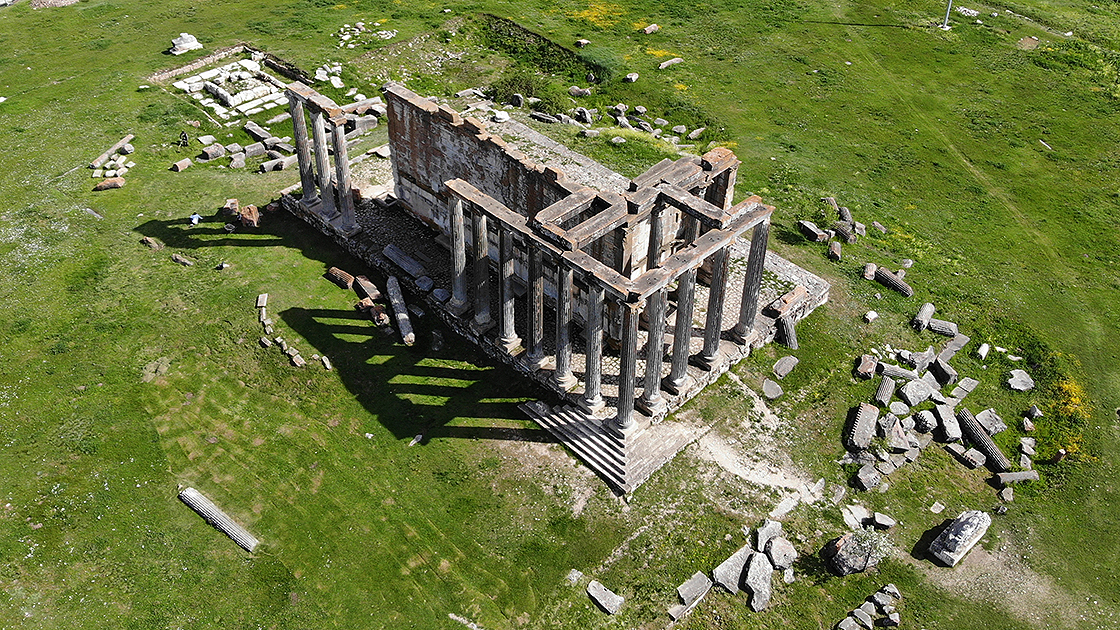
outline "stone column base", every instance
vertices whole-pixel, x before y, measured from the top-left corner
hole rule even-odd
[[[537,371],[547,368],[549,363],[547,355],[542,354],[535,356],[530,355],[527,349],[520,358],[522,364],[527,368],[533,371]]]
[[[464,314],[471,310],[471,306],[469,301],[457,301],[453,296],[447,303],[447,309],[457,317],[462,318]]]
[[[646,415],[652,417],[664,411],[667,407],[667,402],[663,396],[659,395],[656,398],[648,399],[644,395],[634,402],[636,407]]]
[[[718,364],[722,361],[723,357],[721,352],[718,351],[711,356],[706,356],[701,353],[689,357],[689,364],[709,372],[716,368]]]
[[[594,416],[606,408],[605,402],[601,395],[592,400],[583,396],[579,401],[579,407],[589,414]]]
[[[480,323],[476,320],[472,319],[469,324],[469,326],[472,332],[481,337],[491,330],[496,326],[496,322],[492,318],[489,322]]]
[[[564,376],[554,375],[553,380],[556,385],[563,391],[570,391],[576,387],[579,382],[573,374],[570,373]]]
[[[693,379],[686,374],[685,376],[678,381],[674,381],[668,378],[662,379],[662,388],[666,391],[673,395],[681,395],[692,385]]]
[[[509,338],[500,338],[497,340],[497,344],[504,349],[507,354],[516,355],[522,352],[521,339],[516,336]]]

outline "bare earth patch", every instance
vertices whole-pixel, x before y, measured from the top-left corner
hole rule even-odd
[[[754,413],[741,419],[739,423],[725,425],[718,430],[709,432],[700,439],[695,454],[701,459],[715,463],[728,472],[750,483],[781,490],[799,490],[812,482],[807,475],[796,466],[783,447],[774,439],[774,432],[783,421],[770,410],[762,399],[733,373],[729,372],[729,377],[753,403]]]
[[[916,560],[908,554],[900,554],[902,558],[923,572],[931,582],[948,591],[976,601],[992,603],[1006,608],[1012,615],[1038,628],[1080,628],[1082,606],[1048,576],[1037,573],[1030,567],[1006,545],[990,552],[978,545],[954,568],[941,567],[924,560]]]

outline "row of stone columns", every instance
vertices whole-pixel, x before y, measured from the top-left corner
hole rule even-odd
[[[677,311],[669,376],[661,380],[662,352],[667,321],[668,287],[662,287],[647,298],[645,306],[649,324],[642,398],[636,399],[639,304],[619,302],[622,318],[617,414],[618,427],[625,430],[633,427],[635,406],[651,416],[664,410],[666,403],[661,388],[675,395],[687,390],[691,380],[686,371],[690,362],[707,371],[719,364],[719,345],[729,266],[729,251],[727,247],[714,253],[712,281],[707,306],[703,347],[699,355],[689,355],[698,262],[677,277]],[[473,295],[468,298],[464,201],[452,195],[449,203],[452,255],[452,296],[448,305],[461,316],[473,300],[472,328],[480,335],[494,326],[490,306],[489,219],[484,213],[475,209],[472,213]],[[556,258],[556,348],[553,378],[560,390],[569,391],[579,383],[573,374],[571,334],[574,270],[563,258]],[[592,412],[602,408],[602,322],[605,304],[605,290],[593,277],[589,277],[585,333],[585,389],[582,404]],[[545,255],[544,246],[530,240],[526,242],[528,263],[527,327],[523,361],[534,370],[543,365]],[[519,352],[523,346],[514,329],[515,234],[509,227],[499,224],[499,342],[510,355]],[[762,222],[754,230],[738,321],[731,332],[742,343],[753,327],[762,276],[769,226]],[[650,253],[648,259],[653,266],[659,264],[659,247],[662,219],[659,213],[652,216]],[[685,236],[695,239],[700,225],[690,217]]]
[[[323,217],[335,223],[343,232],[350,232],[358,227],[355,218],[345,133],[345,118],[328,119],[322,110],[314,108],[312,114],[312,136],[310,140],[314,145],[314,165],[312,161],[308,135],[304,101],[296,95],[289,92],[289,108],[293,123],[293,133],[303,192],[303,201],[310,205],[317,201],[321,202],[320,212]],[[331,140],[334,156],[334,173],[331,169],[327,136],[327,122],[331,123]],[[338,201],[336,208],[335,195],[337,189]]]

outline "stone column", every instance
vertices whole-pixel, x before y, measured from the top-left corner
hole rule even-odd
[[[705,192],[705,200],[725,210],[730,209],[732,202],[736,180],[737,167],[727,169],[718,175]]]
[[[769,220],[755,226],[752,235],[747,270],[745,276],[738,321],[731,331],[732,338],[741,344],[746,344],[748,335],[753,329],[754,323],[758,308],[758,301],[765,261],[769,229]]]
[[[312,125],[316,170],[318,176],[320,192],[320,198],[322,202],[321,211],[322,216],[329,219],[335,215],[336,211],[333,188],[333,178],[330,166],[325,126],[325,117],[323,112],[316,110],[313,114],[313,121]]]
[[[312,203],[318,198],[306,126],[305,109],[303,102],[293,94],[288,93],[289,106],[293,127],[293,134],[297,156],[303,193],[302,200],[307,203]]]
[[[604,405],[601,393],[602,353],[603,342],[602,335],[603,304],[605,290],[592,278],[589,283],[588,304],[585,320],[586,346],[585,351],[586,362],[585,373],[585,394],[582,402],[585,409],[592,412],[601,409]]]
[[[648,415],[652,416],[665,409],[666,403],[660,392],[661,370],[663,355],[663,342],[666,325],[667,295],[667,289],[664,288],[648,296],[646,309],[648,313],[648,329],[646,351],[646,368],[643,393],[637,403],[638,407]]]
[[[488,223],[487,216],[475,207],[473,214],[473,243],[474,317],[472,325],[476,333],[481,334],[493,327],[490,305],[489,241],[488,234]]]
[[[685,247],[693,243],[698,238],[700,230],[700,223],[698,219],[686,213],[682,213],[683,231],[682,235]]]
[[[649,239],[647,253],[646,270],[653,269],[659,267],[660,263],[659,259],[663,237],[664,225],[664,207],[660,204],[655,204],[649,220],[650,224]]]
[[[729,247],[724,247],[712,255],[712,278],[709,294],[704,332],[704,344],[701,352],[693,357],[693,363],[702,369],[710,372],[720,360],[719,343],[721,335],[722,319],[726,290],[729,261]]]
[[[620,371],[618,387],[617,416],[616,421],[619,428],[625,431],[632,428],[634,424],[635,393],[638,326],[638,312],[636,304],[623,303],[619,305],[623,312],[623,322],[621,334],[620,359]]]
[[[571,368],[572,353],[570,335],[572,311],[573,287],[573,270],[562,258],[558,258],[556,284],[557,288],[556,327],[556,356],[554,380],[559,387],[565,391],[572,389],[577,383]]]
[[[543,346],[544,324],[544,290],[545,280],[544,275],[543,252],[540,245],[530,239],[527,242],[529,263],[528,267],[527,318],[527,349],[524,360],[527,366],[534,370],[540,369],[545,361]]]
[[[694,303],[694,292],[697,272],[695,268],[691,268],[683,273],[678,279],[677,298],[677,308],[671,364],[671,371],[662,384],[667,391],[675,395],[685,390],[692,381],[687,372],[690,339],[692,330],[692,318]]]
[[[452,296],[448,303],[449,309],[457,315],[461,315],[469,308],[467,292],[466,259],[465,228],[464,223],[463,200],[457,196],[451,195],[448,201],[451,232],[452,282]]]
[[[336,181],[339,208],[341,215],[339,222],[339,228],[344,232],[350,232],[358,227],[354,214],[354,205],[351,187],[345,132],[345,119],[336,119],[333,131],[333,141]]]
[[[500,343],[507,353],[514,354],[520,349],[521,341],[517,336],[515,330],[515,309],[513,283],[515,272],[515,255],[513,231],[502,226],[499,235],[500,246],[499,250],[500,256],[499,266],[500,272],[499,297],[500,308],[499,317]]]

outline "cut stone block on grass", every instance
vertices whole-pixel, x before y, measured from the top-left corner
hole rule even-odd
[[[677,591],[679,597],[682,604],[688,607],[692,606],[706,595],[712,586],[712,581],[703,572],[696,572],[685,582],[678,586]]]
[[[618,613],[624,603],[625,599],[607,588],[596,580],[592,580],[587,587],[587,592],[590,598],[603,610],[609,614],[613,615]]]
[[[751,546],[747,544],[742,547],[716,567],[713,571],[713,581],[732,594],[738,593],[745,566],[752,552]]]
[[[745,578],[743,583],[744,589],[748,591],[751,595],[749,604],[751,609],[757,613],[763,610],[770,604],[773,568],[769,559],[765,554],[755,553],[749,559]]]
[[[986,513],[976,510],[971,510],[962,513],[940,533],[936,539],[930,544],[929,553],[951,567],[956,565],[983,537],[991,523],[991,517]]]

